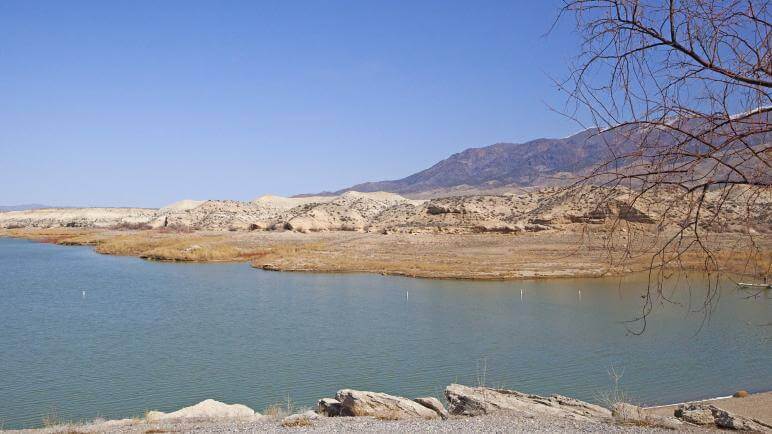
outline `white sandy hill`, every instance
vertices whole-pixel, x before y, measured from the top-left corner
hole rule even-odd
[[[194,201],[184,200],[159,209],[125,208],[59,208],[4,212],[0,214],[0,228],[35,228],[66,227],[140,229],[165,227],[209,231],[290,230],[301,232],[342,230],[375,232],[436,233],[513,232],[551,230],[571,230],[580,224],[606,224],[620,219],[635,224],[656,225],[666,211],[671,222],[680,221],[689,211],[688,205],[669,207],[674,193],[663,190],[636,198],[634,206],[630,207],[631,193],[625,190],[587,188],[567,190],[556,188],[522,191],[513,194],[458,196],[432,199],[427,201],[411,200],[396,194],[382,192],[364,193],[351,191],[339,196],[288,198],[273,196],[264,196],[250,202],[227,200]],[[753,231],[772,234],[772,194],[764,191],[751,190],[724,198],[717,192],[708,192],[704,208],[706,212],[721,208],[720,215],[708,229],[719,232],[745,231],[750,221]]]
[[[249,230],[266,228],[270,222],[280,218],[282,210],[251,202],[245,202],[230,200],[208,200],[193,208],[173,209],[169,211],[162,210],[165,221],[164,226],[202,230]]]
[[[0,213],[0,228],[21,228],[25,227],[38,228],[63,227],[89,227],[104,228],[125,225],[133,226],[150,224],[157,216],[157,210],[140,208],[48,208]]]
[[[417,205],[423,202],[408,199],[396,194],[384,192],[363,193],[351,191],[323,203],[311,203],[290,209],[285,216],[285,227],[292,230],[302,232],[315,231],[338,230],[360,231],[365,230],[376,217],[387,209],[403,204]]]
[[[186,200],[181,200],[160,208],[160,212],[166,212],[183,211],[192,209],[196,208],[207,201],[202,200],[198,200],[184,199]]]

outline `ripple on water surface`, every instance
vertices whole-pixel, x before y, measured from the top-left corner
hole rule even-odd
[[[611,386],[608,369],[624,372],[620,386],[637,402],[654,404],[730,394],[741,387],[752,391],[772,389],[771,328],[756,326],[770,321],[772,310],[768,298],[745,300],[731,289],[723,292],[716,312],[698,333],[702,314],[687,314],[683,307],[667,305],[657,310],[644,336],[630,336],[621,322],[637,315],[644,281],[639,278],[620,279],[570,279],[512,282],[440,281],[366,275],[272,273],[253,269],[245,264],[169,264],[95,254],[90,248],[57,246],[0,238],[0,418],[3,428],[39,425],[44,416],[53,412],[66,420],[125,417],[143,414],[147,409],[172,410],[207,398],[243,403],[258,410],[289,397],[299,405],[309,405],[343,387],[382,391],[409,396],[438,395],[449,382],[502,386],[539,394],[560,393],[592,401]]]

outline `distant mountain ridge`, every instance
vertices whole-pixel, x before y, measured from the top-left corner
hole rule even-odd
[[[38,209],[49,208],[48,206],[40,204],[21,204],[17,205],[5,206],[0,206],[0,212],[17,211],[29,210]]]
[[[497,143],[486,147],[466,149],[447,158],[426,169],[401,179],[363,183],[327,194],[339,195],[348,191],[372,192],[377,191],[391,192],[411,197],[431,197],[447,194],[476,194],[486,191],[504,190],[521,187],[534,187],[561,184],[588,173],[599,164],[611,160],[613,155],[626,155],[638,148],[636,142],[642,140],[664,143],[674,141],[673,136],[664,131],[656,131],[642,127],[628,125],[619,128],[603,130],[591,128],[564,138],[557,139],[543,138],[521,143]],[[745,138],[752,146],[771,141],[772,134],[767,131]],[[697,119],[682,119],[678,125],[687,130],[696,131],[706,126]],[[769,123],[770,112],[764,112],[748,119],[754,122]]]
[[[608,154],[609,146],[625,146],[620,141],[617,134],[599,133],[597,129],[588,129],[565,138],[557,139],[542,138],[523,143],[499,143],[479,148],[470,148],[452,155],[429,168],[398,180],[362,183],[333,193],[340,194],[347,191],[359,191],[363,192],[386,191],[401,194],[412,194],[435,190],[440,190],[463,186],[490,189],[505,186],[516,186],[523,187],[553,184],[561,180],[587,170],[597,164],[600,156]]]

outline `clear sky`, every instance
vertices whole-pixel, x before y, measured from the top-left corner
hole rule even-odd
[[[3,0],[0,4],[0,205],[35,202],[53,205],[92,206],[161,206],[183,198],[248,200],[266,193],[286,195],[338,189],[360,182],[404,177],[462,149],[506,141],[565,136],[579,128],[547,107],[566,102],[549,78],[562,76],[577,47],[568,22],[546,38],[559,1],[368,1],[51,1]]]

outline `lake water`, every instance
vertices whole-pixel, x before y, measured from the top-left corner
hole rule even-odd
[[[100,255],[85,247],[66,247],[0,238],[0,428],[39,426],[43,417],[52,413],[65,420],[88,420],[96,417],[117,418],[141,415],[148,409],[170,411],[208,398],[245,404],[260,411],[271,404],[288,399],[306,407],[344,387],[410,396],[439,395],[450,382],[499,386],[540,394],[559,393],[591,401],[610,388],[609,367],[624,373],[619,386],[638,403],[655,404],[730,394],[739,389],[772,390],[772,327],[758,326],[772,320],[772,304],[767,296],[749,300],[734,290],[725,290],[711,319],[700,331],[701,314],[687,314],[684,307],[666,305],[655,312],[643,337],[628,335],[621,321],[631,319],[640,310],[642,279],[575,279],[503,282],[440,281],[366,275],[302,274],[259,271],[244,264],[171,264]],[[699,284],[691,289],[698,298]]]

